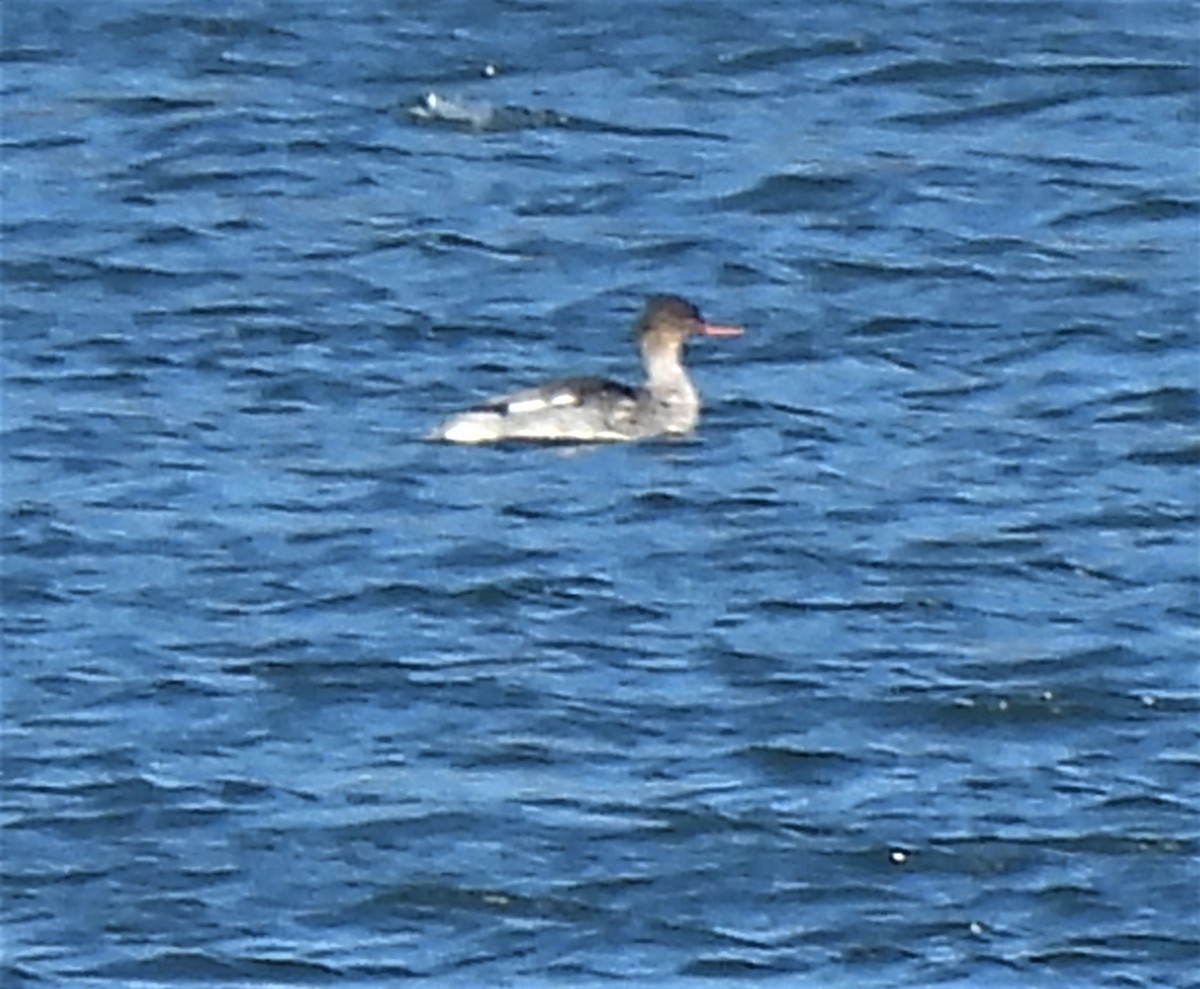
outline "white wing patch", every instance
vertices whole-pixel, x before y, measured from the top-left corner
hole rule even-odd
[[[507,414],[519,414],[536,412],[548,408],[574,405],[578,403],[578,397],[570,392],[560,392],[549,397],[539,396],[513,401],[506,406]]]

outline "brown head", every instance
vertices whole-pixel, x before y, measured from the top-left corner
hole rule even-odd
[[[652,297],[648,300],[637,323],[636,329],[637,335],[643,346],[660,346],[678,349],[690,335],[723,336],[741,335],[743,328],[739,326],[707,322],[695,305],[676,295],[661,294]]]

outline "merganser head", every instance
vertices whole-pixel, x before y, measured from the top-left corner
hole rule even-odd
[[[743,328],[739,326],[706,322],[695,305],[678,296],[664,294],[651,297],[647,302],[637,323],[637,336],[644,344],[679,345],[690,335],[731,336],[742,334]]]

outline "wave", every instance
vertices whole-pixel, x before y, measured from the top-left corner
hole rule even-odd
[[[484,100],[444,95],[434,91],[427,91],[406,108],[409,117],[416,123],[447,126],[471,131],[488,132],[553,128],[647,137],[683,137],[725,141],[727,137],[717,133],[677,127],[641,127],[594,120],[567,114],[551,109],[533,109],[511,104],[499,105]]]

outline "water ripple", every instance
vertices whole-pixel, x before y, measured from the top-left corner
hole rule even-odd
[[[618,17],[536,3],[438,5],[417,17],[352,0],[337,9],[195,11],[162,4],[19,5],[4,15],[4,287],[3,775],[5,984],[384,984],[402,978],[525,985],[778,980],[826,985],[1184,985],[1195,953],[1197,527],[1195,350],[1194,13],[1188,4],[940,4],[631,8]],[[418,439],[449,408],[556,373],[638,374],[628,327],[647,292],[678,290],[749,331],[736,348],[693,347],[689,356],[706,409],[695,438],[600,449],[451,449]]]

